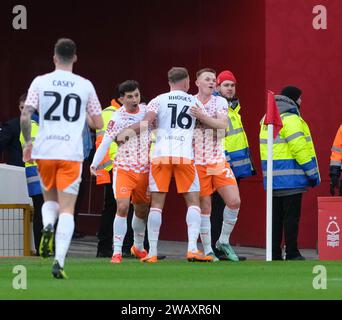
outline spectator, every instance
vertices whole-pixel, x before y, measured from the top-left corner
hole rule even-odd
[[[339,182],[342,166],[342,125],[341,125],[338,130],[334,141],[333,144],[331,156],[330,167],[330,180],[331,178],[330,187],[330,192],[333,197],[335,194],[335,188],[339,189],[339,195],[342,196],[342,183]]]
[[[7,151],[8,153],[8,159],[7,164],[15,166],[24,167],[24,163],[22,160],[22,150],[19,138],[20,138],[20,117],[16,117],[6,122],[0,129],[0,153]],[[19,102],[19,109],[21,112],[24,106],[21,102],[22,97],[20,97]]]
[[[273,149],[273,197],[272,254],[273,260],[282,260],[281,242],[284,228],[285,242],[285,252],[286,260],[305,260],[298,249],[297,242],[301,209],[302,194],[306,191],[309,186],[314,187],[320,183],[320,176],[314,146],[308,126],[301,116],[299,109],[301,104],[301,90],[295,87],[289,86],[281,90],[281,95],[277,95],[275,99],[282,121],[283,127],[278,134],[274,142]],[[263,119],[261,123],[260,140],[260,150],[264,180],[264,186],[266,189],[267,145],[267,126],[263,124]]]

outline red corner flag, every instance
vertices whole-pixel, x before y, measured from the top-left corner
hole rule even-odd
[[[274,97],[274,93],[272,91],[268,90],[267,97],[267,111],[266,116],[264,121],[264,125],[273,124],[274,128],[273,134],[274,140],[283,126],[282,122],[277,105],[276,105]]]

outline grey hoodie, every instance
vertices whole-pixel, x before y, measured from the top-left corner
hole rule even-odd
[[[286,112],[288,112],[296,114],[300,116],[299,108],[298,107],[296,103],[291,99],[285,96],[281,95],[276,95],[275,98],[276,104],[278,108],[280,114],[282,114]]]

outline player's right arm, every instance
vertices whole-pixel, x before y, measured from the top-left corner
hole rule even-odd
[[[88,124],[91,128],[96,130],[97,129],[101,129],[103,126],[103,119],[101,114],[99,115],[94,115],[89,117]]]
[[[38,78],[35,78],[32,83],[28,91],[28,95],[23,109],[21,113],[20,120],[21,131],[22,131],[25,143],[23,150],[23,162],[32,162],[31,160],[32,146],[33,148],[31,137],[31,121],[32,115],[39,107],[39,99]]]
[[[113,139],[109,136],[106,134],[102,140],[102,141],[94,156],[92,163],[90,167],[90,172],[93,176],[97,176],[98,174],[96,173],[97,169],[97,168],[102,161],[106,154],[108,149],[113,141]]]
[[[113,141],[115,140],[118,132],[119,132],[120,128],[118,125],[118,116],[116,112],[113,115],[111,120],[109,121],[107,129],[103,139],[96,152],[93,159],[92,163],[90,167],[90,172],[93,176],[97,176],[98,175],[96,172],[99,165],[102,161],[106,154],[108,149]]]

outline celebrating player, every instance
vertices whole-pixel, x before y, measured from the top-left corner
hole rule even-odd
[[[97,129],[103,126],[100,103],[92,83],[88,80],[72,73],[73,65],[77,60],[75,43],[69,39],[59,39],[55,46],[53,61],[55,65],[55,71],[35,78],[30,86],[24,109],[21,115],[21,127],[25,141],[25,146],[23,152],[23,158],[24,162],[36,159],[45,201],[42,210],[43,224],[44,228],[40,246],[40,255],[44,257],[52,256],[53,246],[54,225],[58,217],[58,225],[56,231],[56,250],[52,273],[55,278],[67,278],[64,268],[65,259],[74,230],[74,209],[81,179],[82,162],[84,158],[83,153],[82,131],[85,125],[87,113],[90,126]],[[33,148],[31,138],[31,117],[36,109],[39,113],[39,130]]]
[[[146,225],[146,221],[150,202],[150,198],[147,192],[148,184],[149,160],[149,140],[148,132],[143,132],[137,135],[133,132],[127,141],[119,145],[117,153],[114,161],[113,176],[113,189],[117,204],[117,210],[113,226],[113,239],[114,249],[111,263],[122,263],[122,249],[123,241],[127,231],[127,217],[131,199],[135,210],[132,222],[132,227],[134,234],[134,244],[131,249],[132,254],[139,258],[144,258],[147,254],[143,247]],[[96,176],[96,169],[104,157],[111,143],[117,140],[118,133],[135,123],[139,122],[145,117],[146,111],[146,106],[140,103],[140,94],[139,85],[136,81],[128,80],[119,85],[120,100],[124,105],[114,113],[110,121],[105,135],[98,150],[97,150],[90,168],[92,174]]]
[[[225,158],[222,143],[228,123],[227,117],[228,111],[228,106],[227,102],[224,98],[212,95],[216,84],[216,74],[214,70],[207,68],[198,70],[196,84],[199,90],[197,96],[198,100],[202,102],[206,111],[206,115],[197,107],[192,107],[190,111],[199,121],[194,138],[195,146],[195,162],[199,177],[201,189],[200,193],[201,215],[201,229],[200,233],[205,255],[212,256],[214,261],[218,260],[214,254],[211,245],[211,226],[210,222],[211,206],[211,195],[216,189],[224,201],[226,206],[223,216],[223,223],[220,237],[216,244],[216,248],[224,253],[229,260],[235,261],[239,260],[229,243],[229,237],[237,220],[240,204],[239,190],[233,173],[229,165]]]

